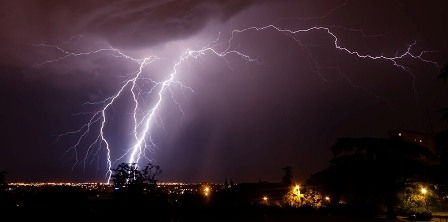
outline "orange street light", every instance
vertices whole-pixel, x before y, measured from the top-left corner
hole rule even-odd
[[[267,204],[268,200],[268,197],[267,196],[263,196],[263,198],[262,198],[265,204]]]
[[[421,188],[421,193],[425,195],[427,192],[428,191],[424,188]]]
[[[426,210],[429,211],[428,203],[427,199],[425,195],[427,193],[427,189],[425,188],[421,188],[421,192],[424,196],[425,206],[426,204]]]
[[[204,189],[204,195],[207,196],[208,196],[210,192],[210,189],[207,185]]]

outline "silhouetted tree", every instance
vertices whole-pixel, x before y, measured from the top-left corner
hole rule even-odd
[[[448,171],[448,129],[438,132],[435,136],[434,139],[436,150],[440,158],[441,165],[443,165]],[[448,175],[444,175],[447,180],[448,183]]]
[[[436,135],[436,142],[439,147],[440,148],[444,150],[445,158],[446,158],[446,154],[448,151],[448,129],[442,131]],[[444,80],[445,84],[447,82],[448,76],[448,64],[447,62],[441,70],[439,76],[439,78]],[[441,110],[442,111],[442,115],[441,119],[447,121],[448,124],[448,107]]]
[[[394,208],[397,192],[405,182],[410,179],[415,179],[420,180],[424,178],[427,167],[431,164],[434,157],[432,153],[427,149],[416,144],[396,139],[370,138],[341,138],[330,148],[334,156],[332,160],[333,165],[311,177],[308,183],[327,186],[334,195],[332,199],[338,201],[342,194],[350,196],[352,202],[367,204],[374,206],[385,202],[387,209],[387,215],[390,219],[396,217]]]
[[[440,131],[436,133],[434,139],[436,151],[439,156],[441,164],[432,167],[431,172],[432,178],[432,182],[439,185],[441,196],[445,196],[448,195],[448,174],[445,172],[448,172],[448,129]],[[438,78],[443,80],[446,84],[448,77],[448,63],[446,63],[440,72]],[[448,122],[448,107],[441,109],[441,120]]]
[[[162,173],[160,166],[149,163],[147,165],[144,169],[140,170],[136,163],[121,163],[114,169],[112,169],[113,174],[111,176],[114,186],[118,189],[123,189],[127,191],[135,191],[140,192],[145,189],[154,189],[157,181],[156,176]]]
[[[292,184],[292,180],[293,176],[292,168],[291,166],[287,166],[283,168],[282,168],[285,172],[283,177],[282,178],[281,183],[282,183],[289,186]]]
[[[137,170],[136,165],[136,163],[129,164],[127,163],[122,163],[117,166],[117,168],[113,169],[112,170],[113,173],[111,177],[113,182],[115,186],[123,187],[134,183],[135,179],[135,175]]]
[[[147,185],[147,187],[151,190],[155,188],[156,186],[157,181],[156,176],[162,173],[160,166],[156,165],[155,165],[150,162],[150,163],[147,164],[144,169],[139,172],[139,176],[141,177],[142,181],[143,184]]]

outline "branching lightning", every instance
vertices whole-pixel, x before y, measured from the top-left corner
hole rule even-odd
[[[157,145],[150,134],[156,123],[156,116],[159,115],[165,100],[173,99],[183,113],[180,104],[174,98],[172,88],[179,87],[193,91],[193,89],[178,80],[178,76],[182,74],[182,66],[186,61],[206,56],[214,56],[224,60],[231,70],[230,61],[230,55],[235,56],[246,62],[259,62],[254,56],[237,49],[237,37],[249,32],[257,32],[261,35],[266,32],[273,32],[284,34],[285,38],[297,42],[298,46],[312,61],[312,70],[324,79],[321,74],[323,68],[313,56],[312,50],[300,41],[300,34],[328,35],[332,40],[331,45],[341,52],[359,59],[376,60],[382,60],[414,76],[413,70],[399,62],[403,59],[411,59],[439,66],[436,62],[424,58],[425,54],[431,51],[413,52],[417,42],[410,43],[404,52],[398,52],[394,55],[373,55],[364,53],[340,44],[338,37],[332,29],[337,27],[329,27],[317,26],[300,29],[290,29],[279,26],[274,23],[259,27],[255,26],[231,30],[228,38],[223,40],[221,36],[214,40],[204,44],[202,48],[196,49],[188,48],[174,62],[171,67],[170,72],[166,74],[163,81],[150,80],[154,85],[144,92],[155,95],[155,101],[151,101],[153,105],[148,109],[144,109],[141,105],[141,97],[142,89],[139,85],[139,80],[148,79],[144,70],[162,58],[153,55],[142,58],[135,58],[112,46],[84,52],[76,52],[69,51],[60,46],[44,44],[39,44],[34,46],[56,49],[62,56],[44,61],[37,64],[39,66],[55,63],[75,57],[83,57],[96,54],[101,55],[110,55],[134,63],[137,67],[134,72],[130,73],[127,78],[115,94],[99,102],[87,103],[102,106],[97,112],[88,113],[90,117],[89,121],[76,130],[59,135],[59,137],[70,135],[79,135],[77,142],[67,150],[74,152],[76,157],[76,162],[73,167],[81,162],[85,165],[89,155],[97,153],[99,149],[106,149],[107,169],[106,178],[109,183],[111,176],[111,169],[116,162],[126,158],[128,163],[139,163],[142,158],[150,159],[147,154]],[[111,158],[114,148],[105,134],[106,125],[109,120],[107,112],[120,96],[126,92],[132,94],[132,102],[133,130],[132,134],[134,142],[116,159]],[[81,159],[77,150],[80,145],[93,130],[94,124],[99,126],[96,138],[91,144]],[[354,84],[338,67],[329,67],[337,70],[352,86],[367,90]]]

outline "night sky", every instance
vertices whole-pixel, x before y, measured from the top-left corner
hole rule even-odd
[[[437,77],[443,64],[448,63],[448,5],[445,0],[359,1],[310,0],[245,1],[203,0],[168,1],[120,0],[72,1],[43,0],[0,1],[0,170],[6,170],[8,182],[23,181],[107,182],[108,154],[113,168],[129,159],[130,152],[144,126],[145,116],[157,103],[163,83],[169,83],[162,94],[160,104],[154,112],[144,141],[147,146],[138,162],[142,166],[151,161],[163,169],[158,181],[201,182],[222,182],[232,179],[235,183],[264,181],[280,182],[286,165],[292,167],[294,180],[302,184],[312,174],[329,166],[331,157],[330,147],[339,137],[387,137],[388,130],[405,129],[424,133],[437,132],[447,127],[447,123],[440,120],[442,108],[448,106],[448,85]],[[144,64],[140,70],[143,59],[156,55],[156,60]],[[104,108],[106,116],[102,132],[100,113]],[[137,76],[134,87],[126,82]],[[164,82],[174,73],[172,81]],[[185,54],[189,49],[196,53]]]

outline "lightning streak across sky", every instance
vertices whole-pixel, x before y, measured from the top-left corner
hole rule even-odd
[[[206,42],[200,48],[187,47],[181,55],[174,59],[169,72],[163,75],[164,80],[155,80],[148,77],[147,68],[151,66],[156,66],[158,61],[166,59],[153,54],[142,58],[136,58],[119,49],[112,46],[84,52],[74,52],[66,49],[61,45],[37,44],[37,46],[56,50],[61,56],[41,62],[37,66],[43,66],[51,63],[55,63],[75,57],[86,57],[94,55],[109,56],[131,62],[136,65],[135,71],[129,73],[115,94],[99,102],[85,103],[91,105],[98,105],[102,107],[94,112],[79,114],[89,114],[90,118],[86,124],[82,125],[79,129],[61,134],[59,137],[71,135],[79,135],[77,142],[67,150],[75,153],[76,162],[73,167],[82,162],[85,168],[90,155],[100,155],[100,150],[105,150],[105,156],[107,163],[107,172],[105,177],[108,183],[111,177],[111,170],[118,161],[133,163],[140,163],[142,158],[151,160],[148,154],[157,146],[152,136],[152,131],[157,125],[157,116],[162,115],[161,111],[167,100],[173,101],[182,113],[181,104],[177,101],[173,87],[178,87],[194,92],[192,88],[181,82],[178,77],[183,74],[183,65],[189,60],[210,56],[222,59],[227,64],[229,69],[232,69],[231,63],[233,59],[238,58],[244,62],[263,63],[254,55],[239,49],[238,37],[250,33],[261,35],[268,33],[275,33],[284,34],[285,38],[281,40],[294,41],[312,62],[311,69],[323,79],[322,70],[328,67],[320,66],[318,61],[313,55],[311,48],[301,42],[301,35],[311,34],[316,35],[324,35],[330,38],[330,45],[340,52],[349,55],[354,59],[375,60],[380,60],[388,62],[399,70],[410,74],[413,79],[414,71],[402,63],[401,60],[410,59],[440,67],[437,63],[425,58],[426,54],[433,51],[419,51],[414,49],[418,42],[411,42],[405,50],[400,52],[397,48],[395,55],[379,54],[368,54],[341,44],[337,34],[333,30],[341,27],[332,27],[316,26],[299,29],[285,28],[275,23],[264,26],[255,26],[231,30],[227,38],[220,37],[214,40]],[[132,105],[131,109],[132,119],[132,133],[133,141],[122,153],[116,154],[120,148],[113,145],[105,134],[108,122],[112,121],[108,113],[116,101],[126,93],[130,93]],[[98,126],[97,135],[83,154],[79,153],[80,145],[95,130],[94,126]],[[337,67],[329,67],[337,70],[352,86],[368,90],[356,85]],[[153,84],[149,87],[139,83],[148,81]],[[150,102],[142,95],[152,95]],[[149,108],[141,104],[152,104]],[[346,29],[350,31],[363,31]],[[413,87],[418,98],[418,93]],[[119,156],[113,159],[112,156]]]
[[[98,111],[93,113],[89,121],[79,129],[59,135],[59,137],[71,134],[81,134],[77,143],[71,147],[75,153],[76,162],[74,166],[79,162],[78,157],[77,148],[82,141],[88,134],[91,130],[91,126],[98,122],[100,126],[97,139],[90,145],[83,160],[84,165],[88,157],[87,154],[91,153],[90,149],[96,145],[100,148],[104,147],[107,152],[107,168],[108,166],[107,181],[109,182],[111,174],[111,168],[114,163],[128,156],[128,163],[139,163],[141,157],[146,157],[146,152],[150,151],[155,145],[151,138],[150,131],[155,122],[155,115],[162,105],[166,92],[171,92],[170,88],[175,84],[192,91],[194,90],[175,79],[178,72],[178,70],[182,63],[191,58],[197,58],[205,55],[209,53],[222,58],[227,62],[226,57],[231,54],[235,54],[249,62],[255,62],[256,60],[241,52],[230,49],[230,43],[226,50],[219,52],[212,47],[217,40],[209,43],[204,47],[198,50],[187,49],[179,58],[172,68],[172,72],[166,75],[166,79],[160,82],[151,81],[155,84],[147,93],[152,94],[153,90],[156,95],[156,101],[151,108],[140,113],[139,98],[140,92],[137,84],[138,80],[147,78],[142,76],[145,67],[160,58],[153,56],[137,59],[127,55],[118,49],[111,47],[87,52],[77,53],[69,52],[58,46],[54,46],[42,44],[35,46],[54,48],[63,53],[63,56],[37,64],[39,66],[49,63],[54,63],[72,57],[84,56],[99,53],[110,52],[115,57],[131,61],[137,64],[138,68],[135,72],[131,73],[131,77],[123,83],[121,87],[116,94],[98,103],[86,103],[89,104],[102,104],[103,108]],[[132,95],[134,105],[133,112],[134,126],[133,135],[136,142],[128,149],[116,160],[112,161],[110,153],[112,152],[108,140],[104,134],[107,121],[106,111],[110,108],[117,98],[121,96],[124,90],[129,90]],[[180,104],[175,101],[174,96],[172,98],[181,109]],[[143,117],[139,118],[140,114]]]
[[[420,1],[284,0],[245,0],[241,1],[179,0],[96,0],[58,1],[19,0],[0,3],[0,116],[1,127],[0,170],[7,170],[9,181],[76,182],[108,182],[113,168],[121,163],[137,162],[140,166],[148,160],[164,169],[158,181],[175,182],[221,182],[232,177],[234,181],[277,181],[282,167],[289,165],[295,169],[294,178],[304,182],[309,176],[331,165],[332,154],[328,150],[337,139],[344,137],[388,137],[390,130],[402,129],[427,134],[437,134],[446,129],[446,122],[440,119],[448,98],[447,85],[437,77],[448,59],[448,8],[443,0]]]

